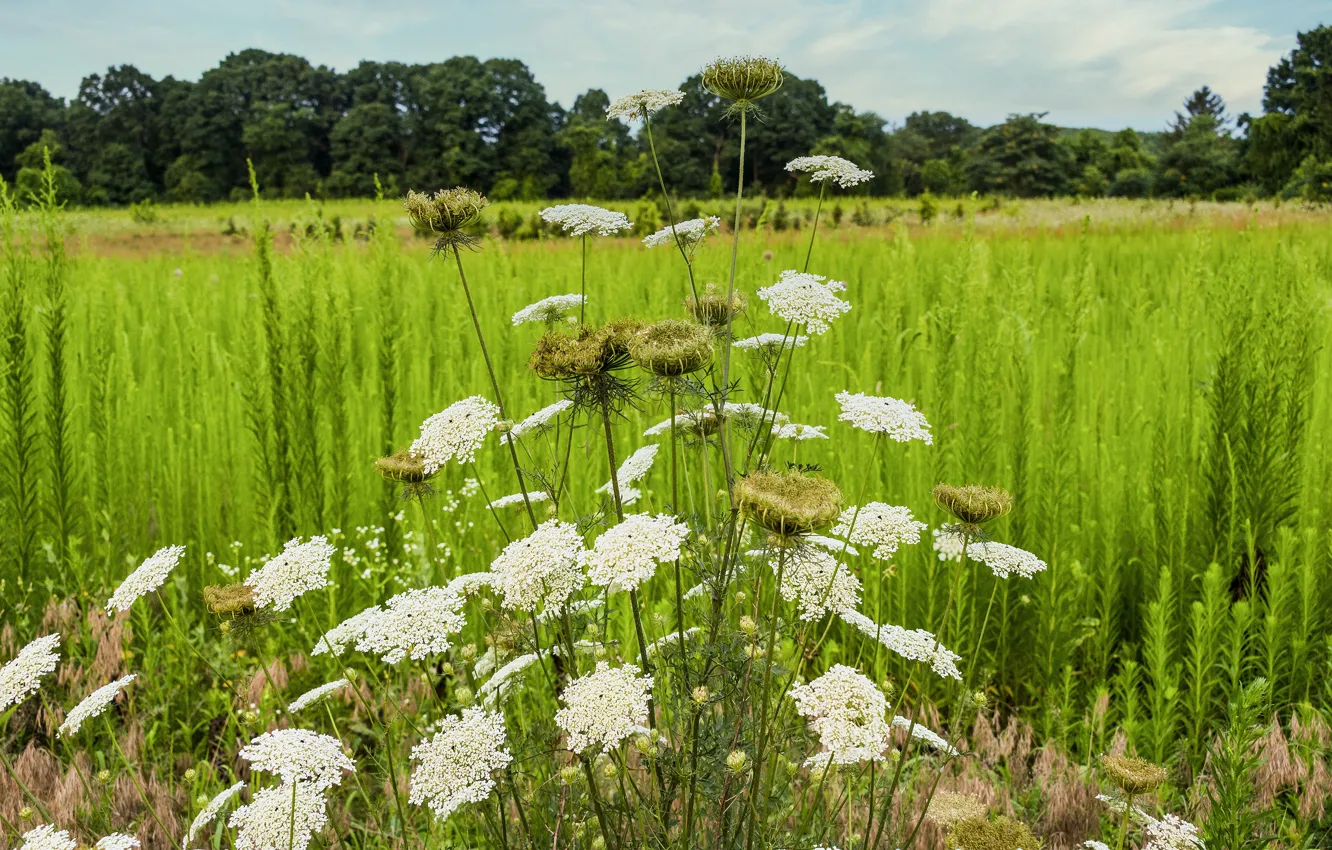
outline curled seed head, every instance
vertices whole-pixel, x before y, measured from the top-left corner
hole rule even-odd
[[[667,319],[648,325],[633,336],[629,343],[629,355],[644,369],[659,377],[677,377],[697,371],[711,362],[713,355],[713,335],[704,325],[671,319]]]
[[[424,459],[413,456],[409,451],[400,451],[392,455],[380,458],[375,461],[375,468],[385,480],[408,483],[422,483],[433,477],[433,473],[427,474],[425,470]]]
[[[712,328],[723,328],[746,309],[746,299],[742,292],[736,291],[729,297],[714,284],[708,283],[703,294],[696,298],[692,295],[687,297],[684,302],[687,310],[695,320]]]
[[[707,65],[702,72],[702,83],[710,93],[743,104],[750,104],[777,91],[783,84],[784,74],[781,64],[774,60],[761,57],[731,57],[717,59]]]
[[[836,521],[841,512],[841,494],[836,484],[822,477],[804,474],[796,469],[781,473],[758,471],[739,478],[735,486],[735,495],[738,505],[762,527],[772,533],[783,537],[811,533]]]
[[[238,615],[253,614],[256,609],[252,587],[240,583],[221,586],[206,586],[202,593],[205,606],[211,613],[221,615]]]
[[[551,330],[540,337],[529,360],[529,367],[541,377],[549,379],[567,379],[602,375],[628,365],[629,345],[633,337],[643,326],[637,319],[621,318],[596,328],[584,326],[573,334]]]
[[[964,820],[977,819],[984,819],[987,813],[987,808],[980,800],[970,795],[940,791],[930,799],[926,814],[928,820],[945,827],[949,827]]]
[[[1140,758],[1120,755],[1103,754],[1100,759],[1102,769],[1108,779],[1125,794],[1137,795],[1153,791],[1166,781],[1167,774],[1164,768]]]
[[[1010,512],[1013,506],[1013,500],[1010,494],[1001,488],[978,485],[955,486],[941,483],[933,489],[933,498],[937,505],[966,525],[978,525],[1003,516]]]
[[[458,230],[467,225],[475,222],[489,202],[484,196],[473,190],[462,188],[438,190],[433,195],[409,190],[403,203],[413,227],[417,230],[443,234]]]
[[[966,819],[954,824],[949,835],[948,846],[962,850],[1031,850],[1042,846],[1027,826],[1013,819],[1001,816],[990,820],[983,817]]]

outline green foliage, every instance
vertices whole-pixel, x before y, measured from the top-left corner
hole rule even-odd
[[[976,191],[1022,197],[1047,197],[1066,193],[1073,177],[1076,161],[1074,153],[1061,142],[1059,128],[1039,121],[1043,115],[1011,115],[1006,122],[986,131],[968,163],[968,172],[972,188]]]
[[[1225,727],[1218,741],[1210,750],[1207,791],[1209,815],[1202,835],[1209,846],[1240,850],[1260,850],[1273,844],[1281,814],[1277,809],[1260,807],[1256,802],[1255,779],[1263,760],[1256,747],[1266,730],[1263,716],[1269,704],[1269,682],[1260,678],[1243,687],[1231,701]]]

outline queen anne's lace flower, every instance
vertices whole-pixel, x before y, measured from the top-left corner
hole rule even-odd
[[[122,689],[137,678],[136,674],[129,674],[95,690],[72,709],[58,730],[59,737],[67,737],[78,732],[85,721],[100,715],[111,705]]]
[[[109,615],[114,611],[127,611],[136,600],[157,590],[164,584],[170,573],[178,564],[185,551],[185,546],[169,546],[159,550],[153,555],[143,561],[140,566],[130,573],[112,595],[106,604],[106,610]]]
[[[448,592],[461,597],[469,597],[478,593],[484,588],[494,587],[498,580],[493,572],[485,571],[479,571],[459,575],[452,579],[445,588]]]
[[[603,599],[598,599],[572,600],[562,606],[547,608],[537,615],[537,624],[544,624],[552,620],[557,619],[566,611],[572,616],[584,614],[602,607]]]
[[[443,411],[430,417],[422,424],[420,435],[409,448],[411,456],[422,460],[425,474],[432,475],[450,461],[456,459],[459,464],[470,463],[475,459],[475,453],[488,434],[497,427],[500,421],[500,408],[480,395],[469,397],[454,403]]]
[[[1102,842],[1094,840],[1086,840],[1082,846],[1088,850],[1110,850],[1109,846]]]
[[[324,799],[320,789],[308,783],[298,783],[294,786],[287,784],[261,789],[255,793],[250,803],[234,810],[227,824],[236,831],[235,850],[306,850],[314,834],[323,829],[327,822]]]
[[[681,90],[645,89],[633,94],[623,96],[610,103],[606,109],[608,118],[620,118],[630,121],[645,117],[665,107],[679,104],[684,99],[684,94]]]
[[[835,156],[816,155],[795,158],[786,165],[786,171],[809,173],[811,182],[833,181],[843,188],[849,188],[872,179],[873,171],[861,169],[848,160]]]
[[[510,682],[516,675],[541,659],[541,653],[529,653],[516,657],[494,672],[494,675],[481,686],[478,692],[484,704],[493,708],[502,697],[507,693]],[[479,671],[474,671],[474,675],[482,675]]]
[[[584,542],[573,524],[551,519],[543,523],[528,537],[509,543],[491,566],[497,577],[496,588],[503,593],[503,606],[509,609],[532,612],[542,605],[549,607],[562,605],[572,594],[583,586],[585,578],[579,564]]]
[[[304,543],[298,537],[286,542],[283,552],[249,575],[244,584],[252,589],[255,607],[283,611],[289,609],[296,598],[309,591],[320,589],[328,585],[328,574],[335,547],[322,536],[314,536]]]
[[[603,661],[598,663],[595,671],[570,681],[563,694],[564,706],[556,712],[555,719],[558,726],[568,734],[568,749],[578,753],[598,745],[605,754],[629,736],[647,732],[648,702],[653,682],[653,676],[641,676],[639,668],[629,663],[614,669]]]
[[[54,826],[45,823],[23,834],[23,843],[20,850],[75,850],[78,845],[65,830],[56,830]]]
[[[869,502],[858,509],[854,507],[844,510],[835,526],[831,529],[831,534],[849,539],[853,543],[873,547],[872,556],[877,559],[888,560],[894,555],[900,545],[919,543],[920,533],[927,527],[925,523],[915,520],[908,508],[877,502]]]
[[[509,439],[517,439],[532,434],[540,434],[546,432],[549,428],[551,421],[561,413],[573,406],[573,401],[566,399],[562,399],[530,415],[512,427],[507,434],[501,434],[501,442],[505,442]]]
[[[936,635],[922,629],[909,630],[893,624],[880,625],[858,611],[846,610],[839,613],[843,621],[880,643],[891,651],[908,660],[928,662],[936,673],[942,677],[961,680],[961,675],[956,663],[961,657],[937,643]]]
[[[35,639],[21,649],[18,654],[0,669],[0,713],[21,702],[39,690],[42,678],[54,671],[59,661],[60,634],[56,633]]]
[[[790,270],[784,270],[779,281],[757,291],[758,297],[766,302],[775,316],[803,327],[812,335],[821,335],[830,329],[830,322],[851,309],[851,304],[838,298],[835,294],[846,290],[845,283],[818,275]]]
[[[347,648],[355,645],[361,638],[371,623],[384,612],[380,606],[374,605],[346,619],[328,631],[312,650],[311,655],[329,653],[335,656],[341,656]]]
[[[668,515],[629,514],[619,523],[601,534],[583,557],[588,569],[588,578],[592,584],[607,587],[614,586],[626,591],[634,590],[654,575],[658,564],[674,561],[680,557],[680,548],[689,535],[689,527]]]
[[[343,678],[329,682],[307,691],[301,695],[288,706],[288,713],[294,713],[320,701],[326,696],[350,684],[348,679]]]
[[[785,558],[779,592],[784,600],[796,603],[800,610],[799,617],[803,620],[817,620],[831,611],[840,611],[857,608],[860,602],[861,582],[848,567],[840,564],[834,556],[823,550],[811,547],[802,547],[772,558],[772,568],[775,574],[779,568],[779,559]]]
[[[625,214],[593,205],[581,204],[563,204],[546,208],[540,211],[540,217],[547,223],[561,227],[564,232],[573,236],[581,236],[591,233],[606,236],[630,229],[631,225]]]
[[[629,486],[644,478],[653,466],[656,455],[660,447],[658,444],[648,444],[638,449],[622,462],[616,474],[622,499],[627,503],[628,499],[625,494]],[[612,485],[609,481],[595,491],[600,494],[612,494]]]
[[[779,425],[774,425],[772,432],[774,437],[781,439],[792,439],[800,441],[815,439],[830,439],[824,430],[825,426],[806,425],[794,423],[786,423]]]
[[[515,493],[500,497],[489,503],[489,508],[497,510],[524,504],[524,498],[522,493]],[[534,503],[549,501],[549,494],[545,491],[538,490],[527,493],[527,502]]]
[[[889,743],[889,725],[884,721],[887,707],[885,695],[872,681],[851,667],[838,664],[808,684],[792,687],[790,693],[798,712],[809,721],[810,728],[818,735],[823,752],[807,760],[806,765],[848,764],[881,759]]]
[[[1198,833],[1197,827],[1173,814],[1166,814],[1163,818],[1147,825],[1146,832],[1149,839],[1143,850],[1194,850],[1205,846]]]
[[[220,812],[245,786],[245,782],[238,782],[213,797],[194,819],[190,827],[186,843],[192,842],[196,836],[204,827],[213,822]]]
[[[1047,569],[1047,564],[1031,552],[1008,545],[991,541],[981,541],[969,545],[966,550],[969,557],[988,566],[996,577],[1005,578],[1015,575],[1030,579],[1037,573]]]
[[[929,445],[933,442],[929,424],[924,415],[908,402],[889,397],[877,397],[843,391],[835,395],[842,409],[838,419],[847,422],[854,427],[873,433],[881,433],[898,442],[917,440]]]
[[[516,326],[531,322],[552,323],[560,320],[584,304],[585,298],[579,294],[567,294],[547,297],[525,307],[514,313],[512,317],[512,324]]]
[[[914,723],[906,718],[899,716],[894,716],[892,723],[893,727],[905,730],[910,730],[911,737],[930,745],[934,749],[947,755],[954,756],[959,755],[958,751],[941,736],[919,723]]]
[[[140,841],[134,836],[122,833],[111,833],[98,840],[95,845],[95,850],[132,850],[141,846]]]
[[[464,708],[462,714],[444,717],[432,738],[413,747],[410,760],[418,763],[412,773],[409,800],[413,805],[428,805],[440,821],[446,820],[461,804],[486,800],[495,788],[493,773],[507,767],[513,759],[507,748],[503,715],[479,708]]]
[[[677,239],[687,251],[696,247],[705,237],[719,228],[721,218],[714,216],[688,220],[677,223],[673,226],[668,226],[644,238],[642,243],[649,248],[675,244]]]
[[[933,547],[940,561],[961,561],[965,550],[966,540],[964,534],[952,526],[944,526],[933,529]]]
[[[794,347],[803,347],[810,337],[802,335],[790,336],[774,333],[764,333],[756,336],[734,341],[733,346],[744,350],[773,352],[789,350]]]
[[[859,556],[859,550],[845,541],[821,535],[807,535],[802,538],[804,543],[817,546],[839,555],[844,554],[854,557]]]
[[[356,646],[356,650],[380,656],[385,663],[395,664],[408,657],[419,661],[446,651],[453,645],[452,638],[460,632],[466,621],[462,613],[463,594],[447,587],[428,587],[406,591],[389,599],[381,613],[368,621]]]
[[[239,751],[239,757],[251,763],[251,770],[275,774],[286,784],[294,782],[322,791],[341,783],[343,771],[355,772],[354,762],[343,752],[341,742],[336,738],[306,729],[291,728],[262,733]]]

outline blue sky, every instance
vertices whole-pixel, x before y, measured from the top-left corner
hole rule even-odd
[[[75,96],[81,77],[126,62],[154,75],[194,79],[228,53],[248,47],[295,53],[341,70],[365,59],[429,62],[461,54],[520,58],[527,63],[552,98],[566,105],[588,87],[603,87],[611,96],[645,87],[673,87],[717,54],[756,53],[780,58],[793,73],[822,81],[831,97],[897,120],[918,109],[943,109],[989,125],[1011,112],[1049,111],[1049,120],[1067,126],[1162,128],[1190,91],[1206,83],[1224,97],[1232,112],[1259,111],[1266,68],[1294,47],[1296,32],[1332,21],[1332,4],[1325,0],[778,0],[717,0],[689,4],[632,0],[484,0],[462,4],[451,0],[225,0],[221,2],[123,0],[0,0],[6,24],[0,30],[0,76],[38,80],[58,96]]]

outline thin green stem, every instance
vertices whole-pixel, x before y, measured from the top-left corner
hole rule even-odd
[[[803,271],[808,273],[811,258],[819,221],[819,217],[826,186],[826,180],[820,183],[820,191],[813,224],[811,230],[810,240],[804,265]]]
[[[755,833],[759,827],[758,805],[755,798],[760,788],[769,730],[768,718],[769,692],[772,677],[773,657],[780,611],[781,594],[780,589],[786,564],[786,551],[784,547],[778,550],[778,565],[769,618],[770,620],[765,653],[764,673],[760,695],[760,723],[749,796],[749,802],[752,814],[746,841],[747,850],[752,850]],[[766,818],[766,804],[763,812]]]

